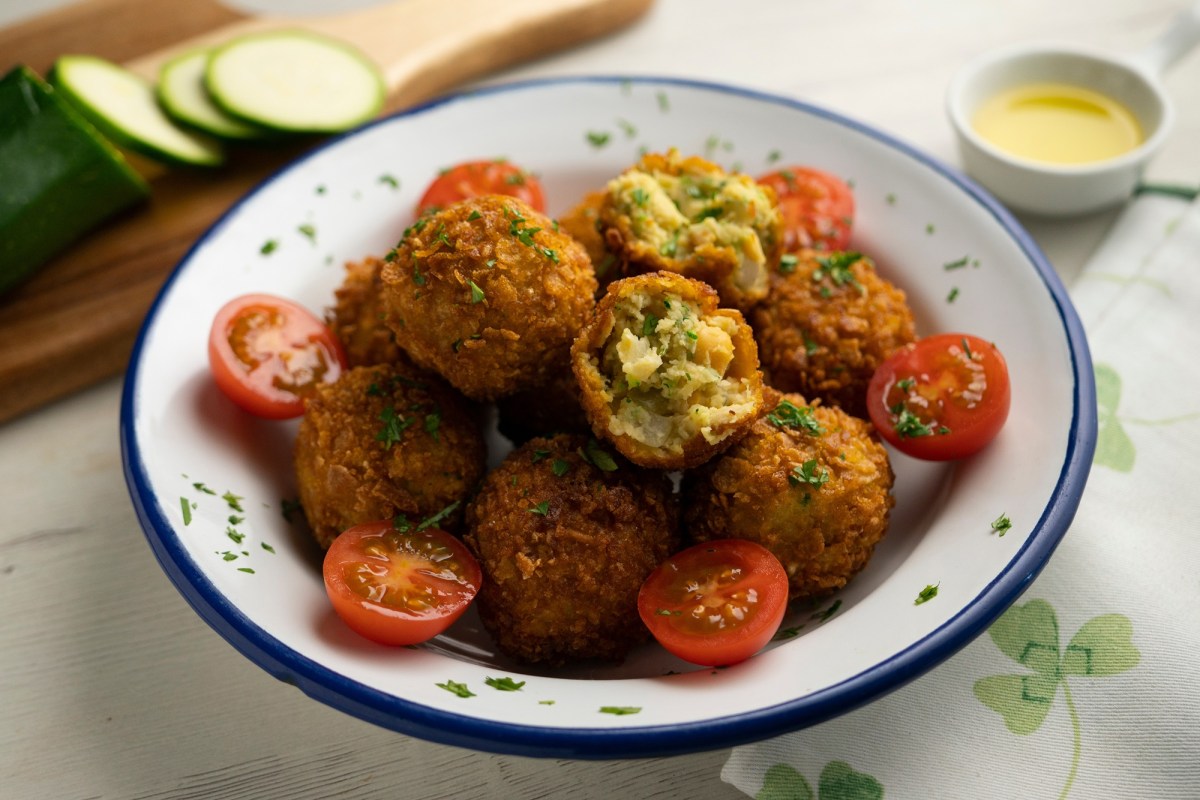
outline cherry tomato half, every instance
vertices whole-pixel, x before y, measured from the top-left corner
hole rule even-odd
[[[501,159],[488,161],[473,161],[459,164],[445,171],[430,184],[418,204],[417,216],[439,210],[462,200],[488,194],[497,194],[510,196],[520,199],[537,211],[545,213],[545,204],[543,190],[537,178],[510,162]]]
[[[772,187],[776,192],[785,227],[785,250],[790,251],[803,248],[837,251],[848,249],[855,209],[854,197],[848,185],[840,179],[826,172],[802,166],[792,166],[764,175],[758,179],[759,183]]]
[[[251,294],[235,298],[220,309],[212,322],[208,346],[210,369],[217,384],[230,399],[250,413],[270,419],[283,419],[299,416],[303,411],[305,401],[317,384],[334,382],[346,367],[346,359],[340,344],[330,329],[308,310],[287,299],[263,294]]]
[[[638,608],[642,620],[663,647],[681,659],[706,666],[721,666],[737,663],[750,657],[768,643],[781,624],[788,602],[788,577],[778,559],[764,547],[746,540],[724,539],[695,545],[670,557],[651,573],[639,591]]]
[[[954,332],[928,337],[902,347],[878,367],[868,387],[867,404],[872,422],[883,437],[900,451],[917,458],[940,461],[963,458],[979,451],[997,435],[1007,418],[1011,397],[1007,363],[994,345],[977,337]]]
[[[464,613],[476,595],[482,583],[482,572],[477,561],[460,540],[439,529],[397,531],[390,519],[360,524],[345,531],[334,540],[323,561],[323,575],[327,593],[337,614],[353,630],[368,639],[385,645],[408,645],[423,642],[443,632]]]

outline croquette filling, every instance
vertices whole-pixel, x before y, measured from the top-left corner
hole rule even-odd
[[[728,374],[734,357],[735,320],[722,316],[702,317],[696,305],[673,294],[661,295],[640,294],[625,298],[614,310],[615,323],[603,350],[601,368],[606,380],[605,393],[612,412],[608,429],[615,435],[626,435],[647,446],[673,453],[682,452],[684,443],[701,434],[710,445],[718,443],[734,432],[730,424],[754,413],[755,400],[749,379]]]
[[[639,240],[657,249],[664,257],[684,260],[704,245],[731,249],[741,257],[732,279],[739,290],[750,291],[765,288],[768,275],[763,242],[770,234],[774,208],[760,186],[746,175],[690,174],[676,175],[631,170],[613,180],[608,186],[619,206],[631,219],[633,232]]]

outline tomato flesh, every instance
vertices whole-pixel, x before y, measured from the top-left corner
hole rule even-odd
[[[537,211],[545,213],[545,203],[543,190],[537,178],[519,167],[505,160],[463,162],[445,171],[430,184],[418,204],[417,211],[418,216],[432,213],[463,200],[487,194],[497,194],[511,196],[521,200]]]
[[[642,620],[665,649],[683,660],[707,666],[721,666],[737,663],[750,657],[768,643],[780,625],[787,606],[788,584],[786,572],[776,557],[760,545],[746,540],[728,539],[699,544],[671,556],[652,572],[639,591],[638,608]]]
[[[286,299],[267,295],[245,295],[229,302],[217,313],[210,331],[208,351],[211,372],[220,389],[240,407],[256,415],[273,419],[283,419],[298,416],[303,412],[305,401],[319,384],[334,382],[346,368],[346,360],[341,345],[327,326],[306,309]]]
[[[802,166],[792,166],[758,177],[758,183],[770,186],[775,190],[785,229],[784,241],[786,251],[809,248],[821,250],[838,251],[848,249],[855,210],[853,193],[846,182],[826,172]]]
[[[981,450],[996,437],[1006,420],[1011,403],[1011,391],[1006,361],[993,344],[974,336],[949,333],[925,338],[899,349],[877,369],[868,388],[867,406],[872,422],[883,437],[901,452],[921,459],[942,461],[964,458]]]
[[[337,537],[326,554],[323,566],[323,575],[327,593],[336,613],[353,630],[371,641],[388,645],[408,645],[423,642],[443,632],[464,613],[476,595],[482,582],[482,574],[478,562],[458,539],[439,529],[399,531],[387,519],[354,526]]]

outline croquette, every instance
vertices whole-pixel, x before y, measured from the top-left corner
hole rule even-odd
[[[465,540],[484,568],[484,582],[476,602],[481,620],[503,653],[521,661],[555,665],[585,659],[621,660],[633,646],[649,638],[637,612],[637,593],[648,574],[679,546],[678,507],[666,474],[640,470],[584,435],[561,435],[550,438],[535,438],[515,450],[489,474],[468,509]]]
[[[683,157],[674,148],[665,154],[651,153],[609,183],[600,218],[608,248],[618,256],[624,275],[666,270],[707,282],[717,289],[723,304],[745,311],[767,296],[770,266],[778,257],[783,239],[783,223],[773,190],[740,173],[727,174],[721,167],[698,156]]]
[[[774,277],[768,298],[748,315],[757,339],[765,380],[775,388],[839,406],[854,416],[866,418],[866,388],[877,367],[897,349],[915,339],[914,319],[904,292],[877,274],[872,261],[856,252],[823,253],[810,250],[785,255],[780,262],[780,274]]]
[[[305,408],[293,452],[300,500],[311,529],[319,544],[326,549],[341,532],[356,524],[404,515],[413,521],[423,520],[454,506],[441,520],[441,527],[454,531],[463,516],[462,503],[484,474],[486,449],[476,412],[465,399],[433,375],[397,365],[351,368],[334,383],[319,386]]]
[[[397,343],[394,332],[384,323],[380,300],[382,258],[368,257],[360,261],[346,263],[346,274],[342,284],[335,292],[335,305],[326,312],[326,321],[343,346],[350,367],[401,362],[408,366],[409,360]]]
[[[412,224],[381,270],[381,303],[388,326],[394,331],[401,346],[418,366],[436,372],[471,399],[490,401],[549,380],[593,306],[596,280],[584,247],[556,226],[553,221],[513,197],[487,195],[462,201]]]
[[[560,228],[583,245],[592,263],[598,283],[598,291],[602,292],[607,284],[621,276],[616,257],[608,248],[600,220],[600,210],[607,196],[607,191],[595,191],[589,193],[574,207],[559,217]]]
[[[680,469],[696,466],[732,444],[749,430],[762,404],[762,383],[752,331],[737,310],[717,308],[717,294],[709,285],[670,272],[656,272],[613,282],[572,347],[572,367],[580,389],[582,406],[596,435],[608,440],[631,461],[645,468]]]
[[[784,394],[769,412],[756,421],[750,433],[721,456],[684,476],[683,497],[687,535],[696,542],[735,537],[760,543],[779,558],[789,577],[790,595],[793,600],[817,599],[842,587],[865,566],[886,531],[894,499],[891,493],[893,475],[886,450],[876,439],[870,424],[832,406],[808,405],[799,394]]]

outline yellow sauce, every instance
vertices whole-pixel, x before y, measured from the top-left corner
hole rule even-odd
[[[1130,151],[1142,143],[1144,136],[1138,120],[1127,108],[1105,95],[1080,87],[1059,83],[1034,83],[1007,90],[993,97],[980,108],[973,121],[974,128],[981,137],[1010,154],[1033,160],[1058,164],[1077,164],[1109,159]]]

